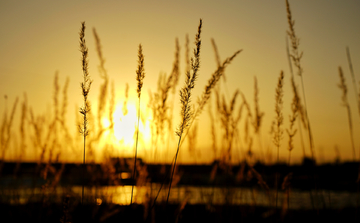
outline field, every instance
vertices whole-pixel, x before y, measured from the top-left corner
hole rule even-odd
[[[30,221],[39,222],[213,222],[281,222],[326,221],[358,222],[360,218],[360,170],[354,125],[351,110],[352,103],[348,101],[348,88],[342,67],[338,68],[339,78],[338,91],[348,119],[352,160],[341,161],[339,149],[335,148],[336,155],[333,162],[320,163],[316,154],[312,129],[306,102],[302,60],[303,54],[289,3],[285,0],[288,27],[286,40],[290,74],[280,71],[274,86],[273,117],[271,129],[267,136],[271,138],[272,144],[265,145],[261,129],[264,115],[260,108],[258,80],[254,79],[253,103],[248,102],[250,97],[239,90],[230,95],[226,87],[226,68],[232,65],[242,53],[242,49],[237,49],[224,60],[220,58],[215,40],[211,41],[217,65],[205,86],[196,86],[201,68],[203,20],[199,20],[192,50],[188,36],[185,45],[185,70],[182,76],[180,70],[180,45],[176,38],[174,60],[170,74],[159,74],[156,91],[144,91],[143,86],[147,79],[145,49],[140,43],[137,50],[136,86],[127,85],[120,112],[116,107],[115,88],[108,75],[99,35],[94,28],[93,32],[99,63],[100,82],[97,102],[91,101],[89,96],[95,92],[93,79],[89,72],[89,54],[86,22],[81,23],[79,34],[79,55],[81,59],[82,79],[79,90],[82,99],[76,109],[76,127],[68,122],[68,93],[69,79],[61,86],[58,73],[54,77],[51,109],[45,114],[38,114],[27,102],[26,94],[4,110],[0,128],[0,214],[10,222]],[[355,92],[356,104],[360,111],[360,96],[353,69],[349,48],[345,48]],[[203,152],[212,162],[197,162],[201,153],[195,144],[200,141],[209,141],[213,147]],[[129,90],[136,87],[136,103],[134,107],[129,106]],[[208,115],[207,127],[201,126],[198,121],[200,116]],[[301,150],[302,156],[295,162],[291,152],[295,149]],[[284,92],[285,78],[289,78],[292,92]],[[284,104],[284,95],[292,95],[291,104]],[[202,93],[195,99],[194,89],[203,88]],[[211,132],[211,137],[204,139],[200,132]],[[279,154],[284,147],[287,151],[285,158]],[[30,150],[35,154],[33,158],[26,157]],[[125,122],[126,117],[130,117],[134,122]],[[146,104],[142,101],[144,97],[149,98]],[[188,156],[181,156],[186,149]],[[10,152],[14,158],[7,158]]]

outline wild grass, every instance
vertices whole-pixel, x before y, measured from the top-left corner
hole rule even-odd
[[[275,112],[276,114],[274,122],[274,126],[275,126],[273,134],[274,135],[273,140],[274,143],[277,148],[277,163],[279,160],[279,150],[283,136],[283,131],[282,127],[283,123],[283,110],[282,112],[283,106],[283,95],[284,95],[283,91],[284,79],[284,74],[282,70],[278,79],[277,86],[275,92]]]
[[[180,112],[181,119],[180,123],[176,131],[176,133],[179,139],[172,169],[172,173],[171,173],[169,186],[167,200],[166,202],[168,203],[174,174],[176,166],[176,163],[178,156],[183,133],[189,127],[193,114],[191,107],[191,96],[192,90],[195,86],[195,82],[197,78],[199,67],[200,69],[200,57],[201,41],[201,37],[202,19],[201,19],[198,27],[198,31],[195,38],[195,44],[196,46],[194,50],[194,57],[191,58],[191,74],[189,69],[186,72],[185,85],[181,88],[180,92],[181,114]]]
[[[138,84],[137,87],[137,92],[139,101],[138,106],[138,118],[137,122],[136,139],[135,154],[134,158],[134,162],[133,179],[136,179],[136,168],[138,144],[139,131],[140,117],[140,110],[141,102],[140,104],[141,98],[141,91],[143,84],[143,80],[145,76],[144,63],[144,56],[142,50],[142,46],[140,43],[138,51],[138,68],[136,71],[136,79]],[[133,193],[134,185],[132,186],[131,199],[131,203],[132,205]]]
[[[356,86],[356,79],[354,73],[354,71],[351,58],[350,51],[349,47],[346,47],[347,58],[349,66],[349,68],[352,80],[354,92],[356,96],[360,93],[358,93],[358,88]],[[356,102],[358,106],[358,111],[360,116],[360,101],[358,97],[356,101]]]
[[[152,111],[154,122],[153,120],[154,137],[153,135],[154,140],[152,144],[154,148],[154,161],[156,160],[159,136],[161,143],[165,143],[165,136],[164,131],[167,123],[167,130],[172,133],[173,129],[173,122],[172,124],[173,116],[174,100],[176,91],[176,87],[178,83],[180,74],[179,67],[179,57],[180,49],[178,39],[176,39],[175,52],[175,57],[172,70],[169,76],[165,74],[160,74],[158,79],[157,88],[157,92],[150,94],[150,98],[149,105]],[[173,97],[171,106],[169,104],[169,93],[172,92]],[[166,150],[168,150],[170,140],[171,136],[167,136],[167,146]]]
[[[310,123],[310,119],[308,114],[308,110],[306,100],[304,82],[303,68],[301,64],[301,60],[304,53],[299,49],[300,41],[299,37],[295,34],[295,22],[292,17],[290,6],[288,0],[286,0],[286,7],[289,29],[287,33],[291,43],[291,53],[288,53],[288,57],[290,57],[293,63],[297,69],[297,73],[300,77],[303,99],[304,106],[299,109],[302,120],[304,125],[308,133],[309,143],[309,147],[310,149],[312,162],[316,162],[314,147],[313,136]],[[317,167],[313,166],[314,172],[313,177],[314,175],[315,194],[318,195],[317,188],[316,172],[316,168]],[[310,190],[310,195],[312,202],[313,208],[314,204],[313,196]],[[301,128],[299,123],[300,135],[302,139]],[[289,63],[289,64],[291,68],[291,63]],[[292,67],[291,70],[292,73]],[[304,154],[305,156],[305,151]]]
[[[252,125],[253,121],[253,117],[251,109],[249,104],[246,99],[245,95],[242,92],[241,94],[243,102],[243,103],[239,111],[239,119],[241,116],[242,112],[242,108],[243,106],[246,110],[247,114],[245,119],[244,130],[244,136],[245,140],[244,140],[247,145],[247,150],[246,154],[247,154],[248,161],[250,164],[253,157],[252,147],[253,139],[252,135],[250,133],[250,128]]]
[[[348,121],[350,136],[353,154],[353,160],[356,161],[356,155],[354,142],[353,131],[353,125],[352,121],[350,105],[349,105],[347,97],[347,93],[348,91],[347,86],[345,82],[345,78],[341,67],[339,67],[339,72],[340,82],[338,85],[342,92],[342,96],[341,98],[342,102],[342,106],[343,106],[346,108],[348,117]]]
[[[260,111],[259,100],[259,91],[257,79],[258,78],[254,77],[254,105],[255,115],[253,123],[254,131],[258,139],[259,145],[259,149],[264,163],[266,159],[265,154],[263,150],[262,145],[261,133],[260,129],[264,114],[265,113]]]
[[[169,132],[173,132],[173,114],[174,108],[175,98],[177,87],[180,77],[180,49],[179,42],[178,38],[176,38],[175,51],[175,56],[173,64],[173,68],[170,76],[167,83],[172,82],[172,87],[171,85],[172,91],[172,102],[169,113],[170,112],[168,120],[168,130]],[[170,139],[172,139],[173,134],[171,134],[168,138],[166,151],[167,150],[165,158],[167,159],[168,158],[168,154]]]
[[[348,91],[344,75],[341,67],[339,66],[338,71],[339,69],[339,74],[340,82],[338,85],[342,92],[342,96],[341,98],[342,102],[342,106],[343,106],[347,109],[348,122],[350,137],[352,147],[353,157],[354,163],[356,160],[356,154],[354,140],[353,126],[351,112],[350,105],[348,101],[347,96]],[[347,55],[349,63],[350,71],[351,73],[354,86],[355,93],[357,93],[357,89],[355,84],[355,78],[353,72],[352,65],[348,48],[347,49]],[[360,200],[359,197],[359,192],[360,172],[360,162],[359,164],[358,176],[357,181],[357,208],[359,205]]]
[[[313,137],[310,125],[307,106],[306,103],[305,90],[303,78],[303,68],[301,64],[301,60],[303,55],[303,52],[299,50],[300,39],[298,37],[295,32],[295,22],[292,18],[292,16],[290,6],[288,0],[286,0],[287,19],[288,19],[289,30],[287,32],[289,38],[291,43],[291,51],[290,56],[291,60],[294,64],[297,69],[297,73],[299,77],[300,76],[303,95],[304,105],[304,112],[309,139],[309,145],[312,159],[315,160]]]
[[[104,132],[105,130],[102,123],[102,119],[105,115],[104,114],[106,106],[106,101],[108,92],[109,78],[107,72],[105,68],[105,60],[102,53],[102,47],[100,41],[100,39],[97,33],[95,28],[93,28],[93,33],[95,40],[96,45],[96,49],[100,63],[99,68],[98,66],[100,77],[103,81],[103,82],[100,87],[99,91],[98,104],[97,119],[98,127],[100,134]]]
[[[208,112],[209,114],[211,126],[211,131],[212,145],[212,149],[214,154],[214,158],[212,159],[217,160],[217,155],[216,157],[217,149],[217,144],[216,133],[215,124],[215,120],[212,110],[212,105],[211,100],[210,100]]]
[[[198,108],[195,114],[195,118],[196,117],[199,115],[200,115],[211,95],[211,92],[215,87],[217,83],[223,75],[225,70],[226,66],[231,63],[231,61],[243,50],[237,50],[232,56],[227,58],[223,63],[219,65],[216,71],[212,74],[210,80],[209,78],[208,83],[205,87],[204,91],[198,100]]]
[[[197,161],[197,158],[198,154],[196,150],[197,137],[198,131],[198,126],[196,123],[195,125],[189,132],[188,137],[187,135],[188,143],[188,150],[190,155],[191,153],[191,158],[192,156],[195,160],[194,161],[196,165]]]
[[[5,159],[5,154],[8,149],[12,134],[11,135],[12,125],[18,102],[18,98],[17,97],[12,108],[9,118],[6,110],[1,124],[0,135],[0,144],[1,148],[0,153],[1,151],[0,169],[0,173],[1,173],[3,165],[3,163]],[[7,100],[7,96],[5,96],[5,100]]]
[[[283,139],[283,127],[282,129],[283,121],[283,110],[282,112],[283,106],[283,94],[284,96],[283,89],[284,74],[282,70],[278,79],[277,86],[275,92],[275,112],[276,114],[274,123],[273,140],[275,147],[276,145],[277,151],[277,163],[279,163],[279,153],[282,137]],[[278,173],[276,173],[275,185],[276,191],[276,206],[275,206],[277,209],[278,201]]]
[[[17,163],[14,171],[14,175],[16,176],[20,169],[21,163],[25,154],[26,148],[26,142],[25,140],[27,135],[26,134],[25,125],[27,124],[26,122],[28,105],[27,104],[27,97],[25,93],[24,96],[24,101],[22,102],[21,109],[21,114],[19,130],[20,134],[20,154],[18,158],[17,159]],[[1,174],[1,170],[0,168],[0,172]]]
[[[292,65],[290,53],[289,48],[288,38],[286,35],[286,46],[287,56],[289,64],[290,71],[291,77],[291,81],[292,89],[294,94],[294,98],[299,101],[297,105],[299,114],[301,119],[298,119],[298,128],[299,130],[301,147],[303,152],[303,158],[307,157],[306,156],[304,141],[303,135],[302,133],[301,122],[306,130],[307,129],[306,124],[304,111],[298,91],[296,86],[295,83]]]
[[[356,103],[357,103],[359,116],[360,116],[360,94],[358,88],[356,86],[356,79],[354,73],[353,65],[351,59],[350,51],[349,47],[346,47],[347,56],[349,67],[350,72],[352,80],[354,92],[355,93]],[[359,167],[359,180],[360,178],[360,165]],[[359,150],[359,160],[360,158],[360,148]]]
[[[294,79],[292,76],[291,80],[291,84],[293,92],[293,97],[291,105],[291,114],[289,117],[290,125],[288,129],[286,129],[289,139],[288,144],[289,155],[288,164],[290,167],[291,152],[294,148],[293,140],[297,131],[294,126],[295,124],[296,119],[297,119],[300,107],[300,99],[297,92],[297,88],[294,81]]]
[[[218,112],[220,115],[221,124],[222,128],[224,131],[224,135],[223,137],[224,141],[222,151],[223,156],[221,160],[223,165],[227,167],[226,169],[227,169],[232,166],[231,165],[232,155],[232,150],[233,142],[237,127],[237,125],[240,120],[239,116],[236,117],[235,114],[236,101],[240,91],[236,91],[233,96],[231,101],[227,104],[224,95],[220,101],[220,97],[217,93],[217,105]]]
[[[193,117],[187,126],[191,127],[194,121],[196,121],[196,118],[200,115],[211,96],[211,94],[218,82],[225,72],[225,69],[227,65],[231,63],[231,61],[243,50],[237,50],[232,56],[227,58],[223,63],[218,66],[217,70],[213,73],[208,81],[207,86],[206,84],[205,89],[202,94],[198,99],[197,104],[198,105],[196,110],[193,115]],[[188,132],[187,130],[184,138],[187,136]]]
[[[81,87],[83,98],[83,105],[80,109],[80,113],[82,114],[83,118],[83,122],[79,126],[79,130],[80,132],[83,136],[83,165],[85,165],[85,160],[86,138],[89,134],[88,119],[88,115],[90,111],[90,104],[88,98],[88,96],[92,82],[90,79],[90,77],[88,69],[88,49],[86,45],[85,38],[85,22],[82,22],[82,26],[79,33],[80,37],[80,50],[82,54],[82,64],[83,78],[83,82],[81,83]],[[84,186],[83,184],[82,193],[82,202],[83,204],[84,190]]]
[[[296,173],[278,168],[275,179],[264,172],[273,167],[264,165],[269,159],[262,149],[261,127],[264,120],[264,113],[260,108],[260,91],[257,78],[254,78],[254,93],[252,102],[247,101],[244,93],[236,89],[231,97],[225,94],[219,83],[223,77],[225,85],[225,70],[243,50],[238,50],[232,55],[221,62],[218,50],[213,39],[212,40],[217,68],[211,75],[197,101],[193,103],[195,85],[199,74],[200,64],[200,53],[202,45],[202,19],[200,22],[195,39],[195,46],[192,57],[189,56],[189,40],[186,36],[185,51],[185,82],[180,90],[180,122],[175,131],[178,138],[175,154],[171,164],[162,168],[163,172],[159,173],[161,186],[156,197],[152,199],[152,183],[151,190],[144,200],[144,222],[154,218],[156,202],[164,183],[170,183],[163,196],[169,209],[171,189],[187,177],[182,175],[182,170],[177,163],[183,141],[189,140],[189,154],[196,159],[197,154],[195,150],[196,143],[199,139],[200,132],[206,131],[196,120],[207,107],[211,126],[209,130],[211,136],[214,161],[211,171],[206,176],[214,191],[217,184],[225,177],[223,191],[227,208],[234,204],[236,188],[249,185],[252,180],[256,181],[257,187],[253,186],[250,193],[255,204],[256,191],[264,191],[271,207],[275,207],[275,211],[270,211],[262,214],[267,216],[275,215],[281,204],[279,195],[281,189],[285,197],[282,203],[282,213],[284,217],[290,209],[290,194]],[[138,105],[137,110],[137,122],[134,157],[126,161],[111,157],[115,153],[111,153],[112,145],[100,145],[101,140],[108,141],[114,134],[114,117],[116,101],[114,83],[110,86],[110,77],[107,72],[99,36],[94,28],[93,32],[98,56],[100,62],[99,71],[101,82],[99,92],[97,109],[94,113],[90,112],[89,92],[92,84],[88,67],[88,50],[85,40],[85,22],[82,22],[80,32],[80,49],[82,56],[83,81],[80,85],[84,104],[80,108],[81,120],[77,125],[82,136],[83,150],[83,165],[77,173],[82,176],[82,186],[81,203],[84,204],[84,187],[85,177],[88,185],[97,186],[105,182],[111,185],[123,187],[127,179],[122,179],[120,170],[125,167],[131,169],[131,190],[130,205],[136,202],[135,186],[139,188],[155,179],[149,179],[154,173],[150,171],[147,165],[140,162],[138,158],[138,144],[141,139],[140,120],[148,118],[141,111],[141,98],[145,75],[142,45],[138,48],[138,66],[136,72]],[[46,182],[42,185],[42,202],[49,203],[51,199],[47,194],[56,192],[56,188],[61,182],[65,168],[63,148],[70,147],[74,153],[78,145],[67,125],[67,116],[69,78],[61,88],[57,72],[53,82],[52,113],[39,114],[29,105],[25,95],[21,105],[20,123],[18,131],[20,142],[19,163],[29,147],[34,147],[37,152],[38,161],[36,173]],[[293,63],[302,82],[303,98],[300,97],[294,75],[290,78],[293,97],[289,107],[284,100],[284,71],[280,73],[275,90],[275,116],[273,124],[272,139],[276,149],[276,165],[280,165],[280,151],[285,129],[288,137],[287,147],[288,152],[287,167],[293,164],[291,153],[296,147],[295,140],[302,127],[308,131],[312,160],[315,161],[310,123],[307,113],[303,80],[302,53],[299,49],[299,40],[295,32],[294,25],[288,1],[286,1],[289,28],[287,40],[291,40],[291,55],[289,52],[289,62],[291,73]],[[171,92],[175,100],[180,73],[180,51],[179,42],[176,38],[174,61],[169,75],[160,74],[157,90],[149,95],[152,99],[149,104],[153,113],[153,125],[155,130],[152,136],[155,150],[159,144],[158,137],[162,137],[160,142],[174,148],[170,143],[171,134],[174,130],[173,123],[174,100],[170,97]],[[17,139],[13,131],[14,119],[19,100],[15,99],[10,113],[5,109],[0,131],[1,157],[0,172],[8,150]],[[350,104],[347,100],[347,88],[342,70],[339,68],[340,82],[338,86],[342,91],[342,101],[348,112],[350,132],[354,161],[356,157],[350,109]],[[104,150],[104,160],[99,171],[96,166],[86,169],[84,164],[89,164],[89,151],[97,147]],[[186,195],[183,200],[179,200],[174,217],[177,222],[190,204],[191,196]],[[122,109],[123,116],[128,115],[129,85],[126,83]],[[62,221],[66,222],[69,218],[69,198],[64,196],[64,209]],[[119,209],[106,212],[102,219],[106,219],[119,213]],[[290,111],[288,128],[284,127],[285,108]],[[216,210],[213,197],[207,207],[212,214]],[[107,127],[101,122],[105,116],[111,124]],[[353,75],[349,50],[347,49],[350,70]],[[216,106],[212,106],[211,95],[215,96]],[[91,202],[95,203],[95,198],[101,201],[102,197],[92,197]],[[254,136],[259,139],[258,146],[254,141]],[[20,169],[20,164],[13,172],[18,173]],[[299,128],[294,127],[298,118]],[[80,199],[72,194],[71,199]],[[244,209],[238,208],[235,212],[240,212]],[[305,158],[305,147],[302,152]],[[275,192],[275,203],[272,199]],[[257,165],[265,169],[257,169]],[[104,135],[107,130],[110,135]],[[102,205],[95,210],[101,210]],[[54,165],[62,161],[61,165]],[[283,180],[281,186],[280,175]],[[29,142],[24,138],[30,138]],[[276,191],[272,192],[273,187]]]

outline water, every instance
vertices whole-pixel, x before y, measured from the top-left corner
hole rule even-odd
[[[204,204],[225,205],[223,204],[242,205],[248,205],[275,206],[275,197],[276,191],[272,190],[266,192],[265,190],[253,188],[226,187],[206,187],[184,186],[176,186],[171,189],[171,193],[169,199],[169,203]],[[321,208],[325,207],[338,209],[348,207],[355,207],[357,196],[356,192],[322,190],[312,191],[291,190],[289,198],[289,209],[313,209],[313,202],[315,207]],[[65,195],[81,200],[82,186],[61,187],[59,186],[55,188],[48,187],[36,188],[2,188],[0,191],[2,201],[14,204],[18,203],[23,204],[29,202],[47,199],[53,202],[61,202]],[[132,186],[103,186],[99,187],[85,187],[85,201],[100,204],[104,202],[122,205],[128,205],[131,201],[131,194]],[[147,184],[149,185],[139,187],[135,186],[133,200],[134,203],[142,204],[149,201],[150,197],[152,201],[159,191],[160,184]],[[168,187],[164,186],[160,192],[156,202],[165,202],[167,197]],[[287,205],[287,196],[283,191],[279,191],[278,196],[278,206]]]

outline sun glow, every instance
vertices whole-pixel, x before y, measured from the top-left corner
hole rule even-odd
[[[137,116],[137,109],[135,105],[136,104],[128,103],[126,107],[127,112],[124,112],[123,105],[118,103],[113,114],[113,120],[114,124],[113,133],[111,131],[107,132],[107,139],[110,139],[112,144],[116,147],[126,150],[124,155],[130,155],[133,151],[134,147],[136,143],[136,133],[138,117]],[[141,116],[146,116],[145,113],[141,112],[139,127],[139,138],[138,143],[143,147],[147,145],[151,142],[151,137],[150,120],[146,117]],[[110,121],[106,116],[102,120],[103,125],[106,127],[110,127]],[[141,149],[146,149],[145,147]]]

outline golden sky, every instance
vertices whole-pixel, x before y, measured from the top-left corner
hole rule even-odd
[[[175,49],[175,38],[179,38],[180,48],[180,81],[178,89],[184,84],[185,68],[185,35],[189,35],[191,50],[200,17],[203,21],[200,74],[194,90],[193,101],[200,95],[210,76],[217,69],[211,39],[215,40],[222,61],[239,49],[244,49],[226,69],[227,82],[220,87],[229,100],[237,88],[244,94],[252,109],[254,105],[254,76],[258,81],[260,110],[265,113],[261,129],[261,144],[263,150],[270,149],[275,155],[275,148],[269,133],[271,123],[274,119],[275,88],[280,71],[283,70],[285,75],[284,95],[284,129],[289,127],[290,104],[293,96],[290,84],[290,73],[286,52],[285,38],[288,27],[285,1],[244,1],[208,1],[78,1],[0,1],[0,10],[0,112],[10,111],[16,97],[23,101],[23,95],[26,91],[28,103],[36,114],[43,114],[52,109],[53,83],[55,72],[59,71],[59,80],[62,87],[66,78],[70,78],[68,93],[68,126],[77,138],[75,114],[82,103],[80,87],[82,76],[79,47],[79,31],[82,21],[86,22],[87,27],[85,36],[89,50],[89,71],[93,82],[90,100],[95,111],[97,103],[101,81],[98,70],[99,60],[96,53],[95,42],[92,29],[96,29],[101,41],[103,55],[106,60],[105,64],[110,80],[114,82],[117,106],[120,111],[123,102],[126,82],[129,86],[129,108],[132,112],[130,127],[136,120],[136,108],[137,104],[135,72],[137,65],[137,55],[138,45],[142,43],[145,60],[145,75],[141,105],[145,112],[149,98],[149,91],[156,92],[159,73],[171,73]],[[360,36],[359,13],[360,3],[356,1],[317,0],[290,1],[296,33],[300,39],[300,49],[303,53],[302,64],[304,70],[303,77],[309,117],[313,134],[316,155],[319,160],[335,160],[335,145],[340,150],[341,160],[352,159],[352,153],[346,108],[341,105],[341,92],[337,85],[339,81],[338,66],[342,66],[348,88],[348,99],[351,107],[356,151],[358,159],[360,143],[360,119],[346,55],[346,45],[350,49],[358,90],[359,86]],[[199,118],[196,159],[187,152],[187,145],[183,145],[183,161],[209,162],[213,157],[211,146],[210,119],[206,109]],[[179,122],[179,98],[176,92],[174,102],[174,131]],[[303,154],[297,133],[292,157],[296,160]],[[285,159],[288,155],[287,144],[288,138],[285,132],[279,155]],[[139,148],[140,156],[150,161],[150,153],[144,142]],[[14,144],[5,154],[7,158],[16,157],[17,151]],[[176,141],[172,140],[168,152],[170,157],[175,153]],[[30,149],[26,153],[27,157],[36,157],[38,153]],[[258,140],[254,140],[253,151],[259,152]],[[143,128],[149,132],[150,116]],[[62,152],[63,160],[72,151]],[[119,112],[115,119],[126,119]],[[20,119],[19,105],[15,119]],[[219,127],[218,132],[219,144],[222,133]],[[300,78],[296,76],[296,82],[300,88]],[[242,132],[245,127],[241,123],[239,127]],[[13,132],[17,131],[18,125],[14,125]],[[132,149],[128,149],[127,155],[132,154]],[[5,103],[4,94],[9,99]]]

